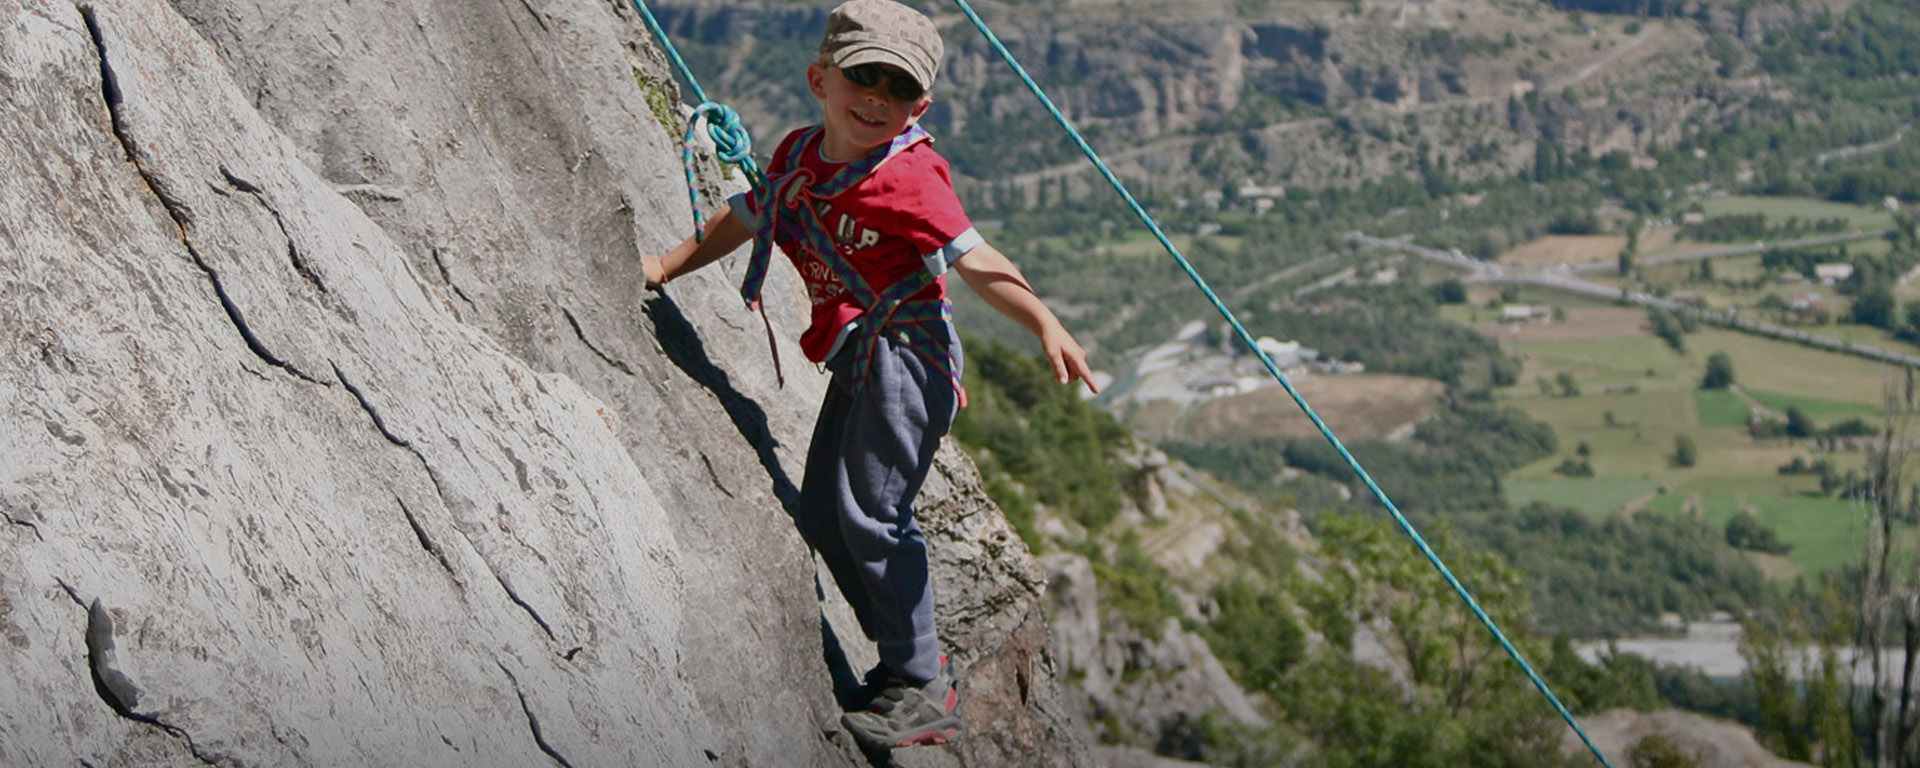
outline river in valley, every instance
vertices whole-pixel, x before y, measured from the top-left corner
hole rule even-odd
[[[1610,647],[1622,653],[1630,653],[1665,664],[1683,665],[1697,668],[1711,678],[1722,682],[1737,680],[1745,674],[1746,664],[1740,653],[1741,626],[1738,622],[1728,619],[1690,623],[1682,636],[1630,638],[1579,644],[1577,649],[1583,659],[1593,662],[1609,653]],[[1799,658],[1791,661],[1797,677],[1804,677],[1806,667],[1818,667],[1818,647],[1803,648]],[[1856,681],[1863,684],[1871,682],[1870,664],[1863,657],[1854,673]],[[1898,650],[1887,650],[1882,655],[1885,665],[1896,670],[1902,656]],[[1851,662],[1857,653],[1853,648],[1842,649],[1842,661]]]

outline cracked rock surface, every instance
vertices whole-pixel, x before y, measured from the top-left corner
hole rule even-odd
[[[833,678],[872,660],[844,607],[818,599],[814,564],[786,516],[823,382],[789,341],[779,346],[788,384],[777,387],[761,322],[739,306],[737,261],[675,283],[665,295],[642,291],[634,250],[662,251],[689,231],[670,80],[627,4],[599,1],[323,3],[132,0],[92,3],[0,0],[0,550],[0,765],[827,766],[869,763],[836,728]],[[898,765],[1080,765],[1089,757],[1060,693],[1041,606],[1042,573],[984,494],[970,461],[949,447],[921,500],[952,650],[969,679],[969,738],[954,747],[898,752]],[[791,340],[806,311],[790,270],[776,269],[769,302],[777,335]]]

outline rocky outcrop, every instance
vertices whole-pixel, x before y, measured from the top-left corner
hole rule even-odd
[[[1808,768],[1808,764],[1776,757],[1758,744],[1751,731],[1739,725],[1688,712],[1673,710],[1644,713],[1621,709],[1583,717],[1582,722],[1593,741],[1602,751],[1617,758],[1628,755],[1642,740],[1655,735],[1663,736],[1672,748],[1694,759],[1693,764],[1705,768]],[[1570,729],[1563,737],[1562,751],[1570,755],[1588,753],[1585,746]]]
[[[0,0],[0,351],[0,634],[9,645],[0,658],[0,765],[842,765],[866,760],[837,729],[833,682],[855,674],[864,645],[847,623],[822,620],[821,578],[786,517],[822,380],[784,344],[785,388],[776,382],[760,322],[739,307],[731,264],[650,294],[640,288],[633,251],[663,249],[689,231],[671,81],[626,4],[561,0],[482,4]],[[922,499],[952,650],[968,674],[970,738],[956,747],[900,753],[903,765],[1083,764],[1089,760],[1056,684],[1036,566],[984,494],[969,461],[949,448]],[[771,287],[775,333],[791,338],[805,308],[789,275]]]
[[[1168,619],[1154,638],[1121,620],[1102,616],[1097,581],[1088,560],[1073,553],[1053,553],[1043,559],[1050,571],[1054,640],[1067,675],[1074,681],[1070,691],[1084,712],[1118,725],[1123,732],[1106,734],[1108,738],[1153,746],[1162,753],[1180,753],[1188,726],[1215,712],[1250,727],[1268,725],[1251,697],[1241,689],[1201,637],[1183,629],[1177,619]]]

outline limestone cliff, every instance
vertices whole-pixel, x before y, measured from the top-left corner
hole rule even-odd
[[[867,761],[838,730],[834,690],[872,658],[842,608],[821,608],[822,579],[786,516],[822,380],[789,343],[779,348],[788,382],[777,385],[760,321],[739,307],[736,263],[647,294],[632,254],[663,249],[689,232],[673,85],[628,5],[604,0],[527,0],[499,3],[302,3],[280,0],[0,1],[0,513],[0,765],[833,766]],[[1041,608],[1042,573],[985,496],[969,460],[949,448],[922,498],[951,647],[969,680],[969,738],[955,747],[901,751],[903,765],[1085,764],[1088,751],[1061,699]],[[791,339],[805,312],[793,279],[777,269],[772,319],[777,335]]]

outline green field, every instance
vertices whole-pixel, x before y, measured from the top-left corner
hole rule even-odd
[[[1852,418],[1875,420],[1881,416],[1881,408],[1850,402],[1840,402],[1810,397],[1786,395],[1751,389],[1746,392],[1756,401],[1768,408],[1783,414],[1790,408],[1797,407],[1808,417],[1821,424]]]
[[[1151,234],[1134,228],[1114,241],[1106,242],[1097,247],[1117,257],[1128,258],[1157,258],[1166,257],[1166,250]],[[1184,254],[1192,255],[1196,250],[1196,239],[1190,235],[1169,235],[1169,240]],[[1238,251],[1241,238],[1233,236],[1212,235],[1205,239],[1210,243],[1230,251]]]
[[[1835,248],[1836,258],[1843,250],[1849,257],[1863,255],[1884,256],[1892,252],[1892,242],[1883,236],[1878,238],[1866,239],[1847,242]]]
[[[1875,229],[1893,227],[1892,214],[1883,208],[1851,205],[1812,198],[1758,197],[1753,196],[1722,196],[1701,200],[1703,210],[1707,216],[1759,213],[1765,215],[1771,224],[1784,223],[1789,217],[1797,217],[1804,221],[1815,219],[1836,217],[1848,219],[1853,229]]]
[[[1705,359],[1714,351],[1725,351],[1732,357],[1738,381],[1744,388],[1874,407],[1880,402],[1883,384],[1896,374],[1894,367],[1864,359],[1720,329],[1704,329],[1686,337],[1688,375],[1697,376],[1704,372]]]
[[[1686,351],[1680,354],[1649,334],[1596,339],[1503,339],[1503,346],[1527,358],[1522,382],[1501,391],[1501,399],[1554,426],[1561,446],[1558,454],[1517,470],[1506,478],[1510,501],[1518,506],[1537,501],[1578,509],[1597,517],[1640,507],[1670,514],[1690,514],[1719,529],[1738,511],[1750,510],[1794,549],[1783,558],[1765,558],[1770,576],[1784,578],[1830,570],[1858,557],[1860,511],[1854,504],[1821,496],[1817,477],[1779,474],[1777,468],[1795,458],[1829,458],[1844,467],[1859,467],[1859,454],[1814,454],[1812,444],[1781,439],[1756,440],[1747,433],[1748,402],[1734,391],[1704,391],[1697,388],[1708,356],[1723,350],[1733,359],[1737,385],[1754,401],[1781,414],[1791,405],[1821,424],[1852,417],[1874,418],[1884,383],[1895,381],[1891,369],[1868,361],[1719,329],[1704,329],[1685,337]],[[1594,478],[1568,478],[1553,470],[1582,443],[1588,444]],[[1584,394],[1572,397],[1544,394],[1536,379],[1552,380],[1561,373],[1572,374]],[[1676,436],[1687,435],[1698,446],[1698,460],[1693,467],[1678,467],[1673,460]]]
[[[1655,337],[1643,335],[1625,338],[1503,341],[1503,345],[1528,357],[1527,377],[1569,371],[1585,382],[1589,380],[1604,384],[1641,384],[1648,380],[1670,380],[1685,361]]]
[[[1641,267],[1639,273],[1641,279],[1648,285],[1664,285],[1672,289],[1692,292],[1712,300],[1727,294],[1757,297],[1767,290],[1754,291],[1735,290],[1724,283],[1755,280],[1769,273],[1762,265],[1762,258],[1758,253],[1702,260],[1670,262]],[[1693,279],[1704,261],[1711,262],[1714,282],[1698,282]],[[1808,286],[1803,283],[1793,287],[1801,291],[1808,290]],[[1884,243],[1883,239],[1876,239],[1868,242]],[[1812,290],[1823,290],[1816,286]]]
[[[1510,502],[1517,508],[1536,502],[1542,502],[1556,506],[1577,509],[1594,517],[1602,517],[1620,511],[1636,501],[1652,496],[1660,486],[1659,482],[1647,479],[1615,477],[1571,478],[1550,475],[1545,477],[1515,481],[1509,484],[1507,491]]]
[[[1696,422],[1701,427],[1744,427],[1749,423],[1750,409],[1747,402],[1731,391],[1725,390],[1695,390],[1694,397],[1697,417]]]
[[[1683,490],[1662,495],[1645,505],[1646,509],[1668,514],[1689,514],[1714,529],[1723,529],[1730,517],[1745,509],[1792,547],[1785,557],[1797,575],[1820,573],[1839,567],[1858,559],[1865,539],[1866,510],[1855,502],[1807,495],[1757,494],[1753,495],[1692,493]]]

